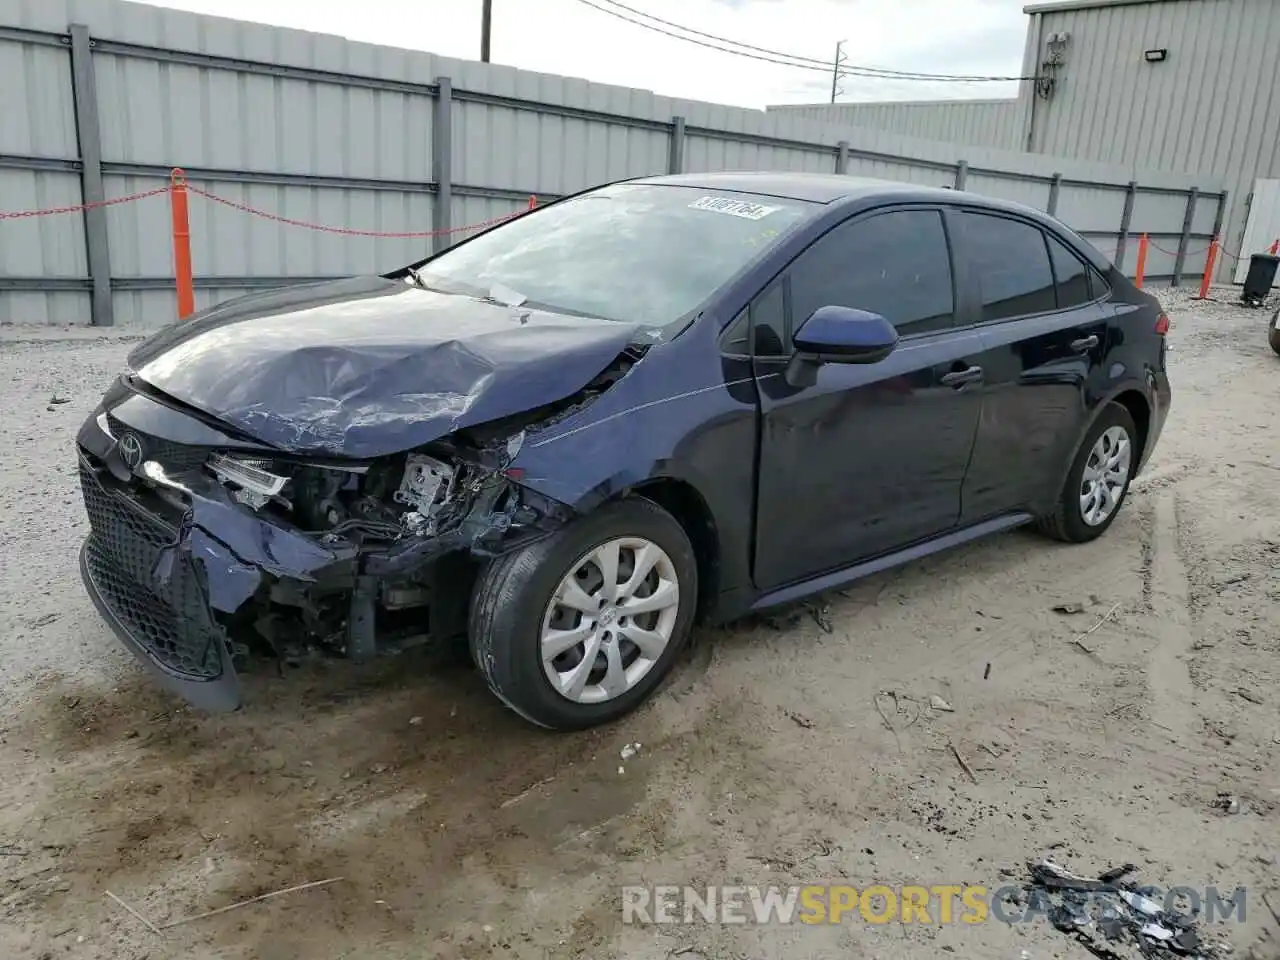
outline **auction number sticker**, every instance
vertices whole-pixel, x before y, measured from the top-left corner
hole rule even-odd
[[[706,196],[698,199],[689,205],[689,209],[695,209],[716,212],[751,220],[759,220],[782,208],[775,206],[770,206],[734,199],[710,196]]]

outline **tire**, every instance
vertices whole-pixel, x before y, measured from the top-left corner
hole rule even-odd
[[[691,634],[698,594],[698,564],[688,536],[675,518],[651,501],[637,497],[608,503],[544,539],[492,561],[479,575],[471,600],[469,635],[473,658],[493,693],[527,721],[554,730],[577,730],[612,721],[634,710],[655,690],[669,672]],[[606,600],[599,613],[578,613],[586,597],[597,603],[605,590],[596,551],[609,552],[618,541],[618,579],[627,580],[638,557],[659,558],[638,589],[641,595],[619,600],[616,606]],[[542,655],[544,632],[560,627],[572,632],[591,630],[590,636],[546,664]],[[661,591],[663,610],[629,617],[623,611],[643,599],[655,604]],[[583,675],[574,665],[584,665],[597,635],[599,639],[583,688],[574,695],[572,682]],[[644,650],[631,640],[628,632],[649,638]],[[570,596],[580,607],[551,602],[558,596]],[[665,647],[659,647],[652,638],[666,636]],[[564,582],[572,578],[579,591]],[[671,600],[672,581],[678,594]],[[625,594],[625,582],[615,592]]]
[[[1129,411],[1118,403],[1108,403],[1089,430],[1065,478],[1053,513],[1039,519],[1037,525],[1042,533],[1064,542],[1081,543],[1096,539],[1106,531],[1120,511],[1141,453],[1137,448],[1137,430]],[[1129,452],[1122,483],[1113,488],[1108,484],[1107,491],[1114,502],[1105,516],[1095,522],[1087,520],[1083,500],[1085,494],[1084,475],[1104,434],[1114,439],[1122,430]]]
[[[1280,331],[1277,330],[1277,324],[1280,319],[1280,311],[1277,311],[1272,317],[1269,324],[1268,333],[1268,342],[1272,349],[1276,354],[1280,355]]]

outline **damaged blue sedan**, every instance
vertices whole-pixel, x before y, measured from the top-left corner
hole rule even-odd
[[[493,693],[527,720],[552,729],[578,729],[617,718],[648,698],[670,671],[697,620],[717,622],[790,601],[975,538],[1031,522],[1062,541],[1090,541],[1108,528],[1161,433],[1169,400],[1162,309],[1063,224],[1028,208],[951,191],[825,175],[713,174],[638,179],[594,189],[537,209],[389,275],[296,286],[220,304],[145,340],[77,434],[80,476],[91,529],[80,556],[86,590],[119,639],[167,686],[205,710],[237,708],[244,662],[319,648],[358,662],[420,643],[465,641]]]

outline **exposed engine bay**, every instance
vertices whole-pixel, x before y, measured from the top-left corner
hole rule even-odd
[[[515,541],[535,537],[564,521],[557,506],[518,487],[503,471],[523,442],[523,431],[492,447],[463,449],[443,443],[432,453],[415,452],[366,464],[309,462],[245,457],[230,453],[211,453],[204,467],[239,504],[266,520],[283,523],[351,555],[350,561],[330,568],[313,582],[285,577],[267,585],[226,624],[249,626],[282,661],[296,660],[309,649],[320,648],[358,660],[430,641],[444,641],[465,634],[468,596],[478,561]],[[232,634],[244,645],[242,630]]]

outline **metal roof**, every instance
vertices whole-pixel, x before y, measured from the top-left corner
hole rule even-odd
[[[1171,2],[1185,2],[1185,0],[1049,0],[1049,2],[1034,3],[1023,7],[1024,14],[1049,13],[1112,7],[1146,5]]]

